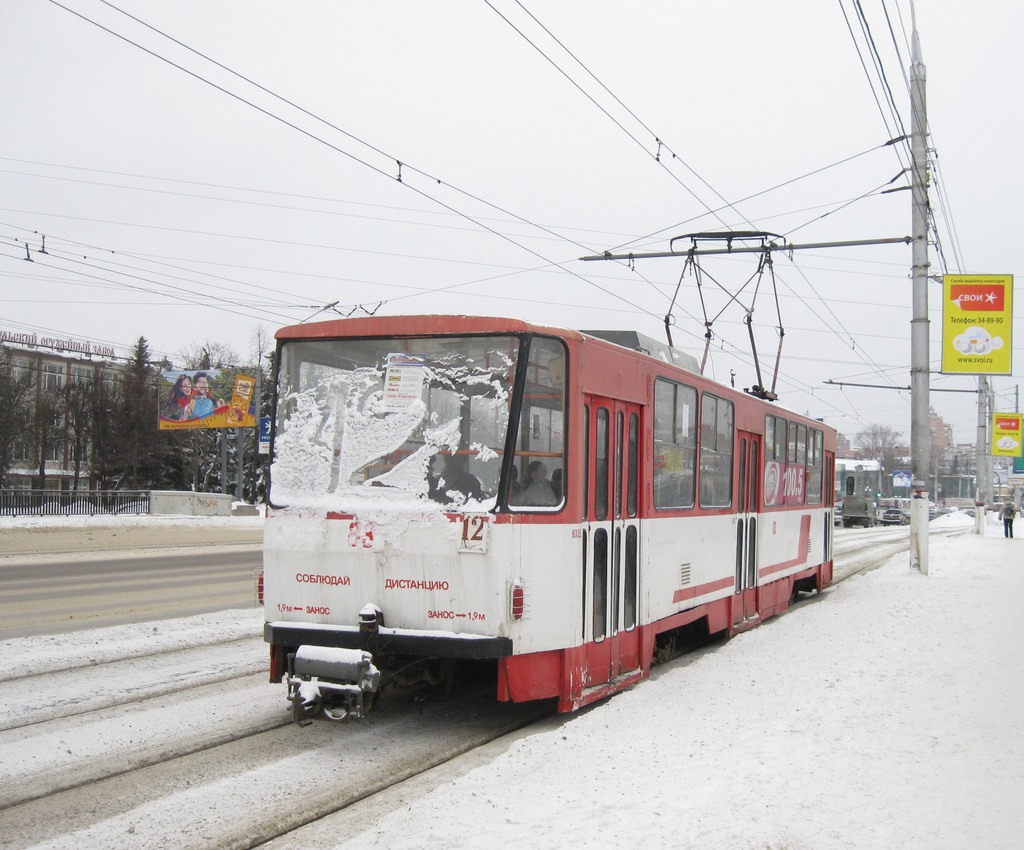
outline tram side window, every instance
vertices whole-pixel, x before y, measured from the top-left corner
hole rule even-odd
[[[785,504],[784,486],[781,486],[787,460],[787,443],[789,423],[786,419],[769,414],[765,418],[764,463],[764,471],[765,481],[774,481],[779,482],[780,486],[766,486],[764,490],[764,498],[766,506],[777,506]]]
[[[807,462],[807,502],[811,504],[819,504],[822,500],[823,466],[824,462],[823,441],[823,432],[818,429],[810,429],[810,437],[808,441]]]
[[[536,337],[531,340],[529,359],[516,441],[515,467],[518,475],[518,487],[509,488],[508,502],[511,507],[521,510],[549,510],[560,507],[564,503],[565,491],[570,482],[564,475],[565,463],[565,384],[566,354],[563,344],[555,339]]]
[[[789,444],[787,462],[793,464],[804,465],[806,461],[807,449],[807,429],[805,425],[795,423],[790,423],[789,430]]]
[[[694,507],[696,455],[696,389],[665,380],[659,379],[655,382],[654,405],[654,503],[656,508],[671,508]]]
[[[700,476],[700,499],[702,507],[726,507],[731,504],[734,430],[734,411],[732,403],[706,393],[702,396],[701,415]]]
[[[789,425],[789,438],[787,458],[787,476],[796,475],[790,479],[792,484],[785,494],[786,504],[802,504],[805,499],[806,466],[808,453],[807,448],[807,426],[792,421]]]
[[[628,461],[629,467],[628,472],[626,505],[628,517],[636,517],[638,510],[638,486],[639,444],[639,417],[635,412],[630,414],[629,421],[628,448]]]
[[[765,421],[765,461],[786,462],[786,446],[787,420],[771,415],[767,415]]]

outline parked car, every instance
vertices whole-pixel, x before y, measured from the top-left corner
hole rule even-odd
[[[881,518],[882,525],[902,525],[907,524],[908,520],[904,515],[899,508],[889,508],[884,511]]]
[[[833,511],[834,525],[839,526],[843,524],[843,506],[841,502],[835,505]]]

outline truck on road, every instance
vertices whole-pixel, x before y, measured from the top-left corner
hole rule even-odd
[[[842,516],[843,526],[848,528],[858,525],[868,528],[876,524],[876,506],[874,501],[867,496],[859,495],[848,495],[842,503]]]

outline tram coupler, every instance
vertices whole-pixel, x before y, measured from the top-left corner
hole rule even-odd
[[[380,675],[369,652],[352,649],[303,645],[287,656],[287,672],[285,679],[288,700],[292,703],[293,719],[300,725],[306,725],[321,715],[331,720],[360,719],[365,716],[379,687]]]

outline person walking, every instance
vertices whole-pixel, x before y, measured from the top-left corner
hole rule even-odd
[[[1013,523],[1016,511],[1012,501],[1007,500],[1001,512],[1004,526],[1004,537],[1009,538],[1013,538]]]

